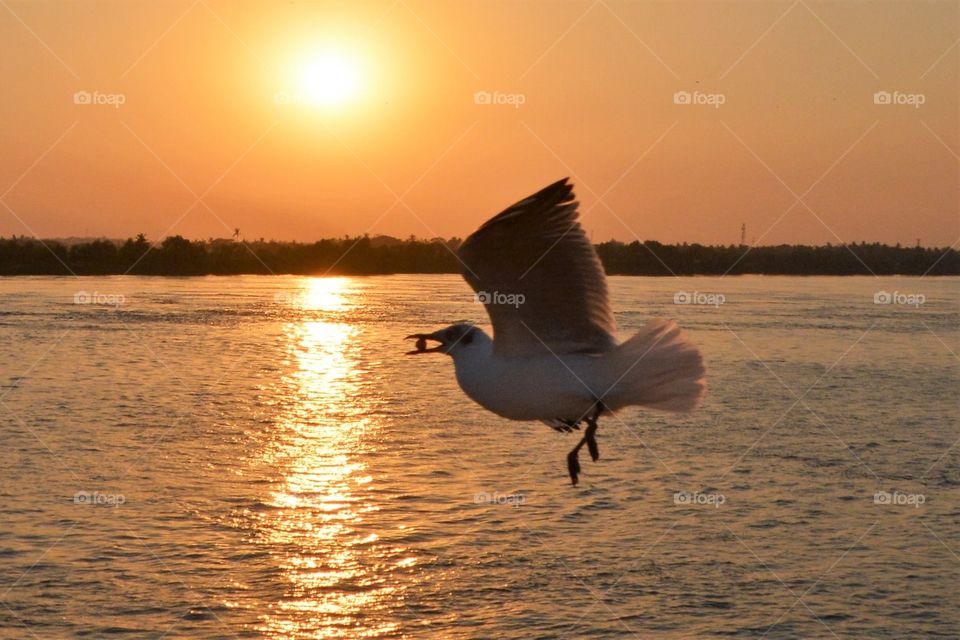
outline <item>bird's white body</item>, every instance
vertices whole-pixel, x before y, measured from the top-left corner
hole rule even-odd
[[[607,411],[615,411],[626,406],[639,405],[661,410],[678,411],[688,410],[698,401],[703,389],[702,379],[703,365],[698,352],[673,322],[658,320],[649,323],[629,340],[599,353],[582,353],[547,350],[540,354],[519,358],[502,356],[496,352],[493,340],[479,328],[469,327],[470,342],[454,344],[448,353],[453,357],[458,384],[469,397],[488,410],[508,419],[578,422],[594,410],[599,400]]]
[[[485,408],[503,417],[514,420],[545,420],[560,419],[576,421],[589,414],[596,402],[592,389],[599,395],[611,384],[602,379],[602,356],[590,355],[569,355],[561,358],[549,354],[533,358],[515,359],[498,357],[493,350],[491,341],[485,339],[484,344],[471,349],[460,350],[453,355],[457,381],[466,395]]]

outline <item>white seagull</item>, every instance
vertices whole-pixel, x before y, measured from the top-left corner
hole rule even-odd
[[[578,452],[586,444],[594,461],[600,458],[595,436],[599,416],[633,405],[664,411],[682,412],[694,410],[706,388],[705,369],[700,353],[672,320],[653,320],[625,342],[618,342],[602,264],[581,226],[572,185],[565,178],[520,201],[486,222],[463,243],[458,252],[464,277],[485,307],[493,325],[493,339],[473,324],[459,323],[432,333],[407,336],[418,340],[413,354],[439,352],[452,356],[458,383],[466,395],[485,408],[505,418],[516,420],[539,420],[559,431],[569,432],[586,422],[585,435],[567,456],[568,472],[575,486],[580,472]],[[440,343],[427,349],[427,340]]]

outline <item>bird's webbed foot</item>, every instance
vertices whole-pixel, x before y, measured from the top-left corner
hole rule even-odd
[[[568,471],[571,479],[572,485],[575,486],[578,484],[578,476],[581,470],[580,464],[578,458],[579,445],[568,453],[567,460]]]

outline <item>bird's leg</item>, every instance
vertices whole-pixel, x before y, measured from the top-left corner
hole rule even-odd
[[[584,436],[570,452],[567,457],[568,469],[571,479],[573,485],[576,486],[578,482],[578,475],[581,470],[578,458],[579,450],[586,444],[593,460],[596,461],[599,459],[599,453],[598,446],[595,439],[595,433],[598,427],[597,421],[604,408],[603,404],[598,400],[595,404],[593,415],[585,418],[587,425]]]
[[[595,437],[595,433],[598,427],[595,416],[587,419],[587,428],[585,431],[584,440],[586,443],[592,459],[595,463],[599,458],[599,452],[597,443]]]
[[[599,458],[599,451],[595,437],[595,433],[598,427],[597,421],[604,408],[603,404],[598,400],[595,404],[593,416],[589,416],[585,419],[588,425],[585,434],[584,439],[587,445],[593,461],[596,462]]]
[[[599,455],[594,437],[597,426],[595,419],[588,419],[588,426],[583,437],[573,449],[569,453],[567,457],[568,469],[571,479],[573,485],[576,486],[578,482],[578,475],[581,470],[578,458],[578,454],[583,445],[587,444],[594,462],[598,459]]]

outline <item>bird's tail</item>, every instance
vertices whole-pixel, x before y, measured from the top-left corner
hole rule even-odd
[[[602,401],[611,411],[630,405],[639,405],[658,410],[678,412],[690,411],[697,406],[706,389],[705,368],[701,354],[674,321],[660,319],[651,321],[632,337],[617,347],[610,355],[610,366],[608,370],[615,372],[614,382]]]

